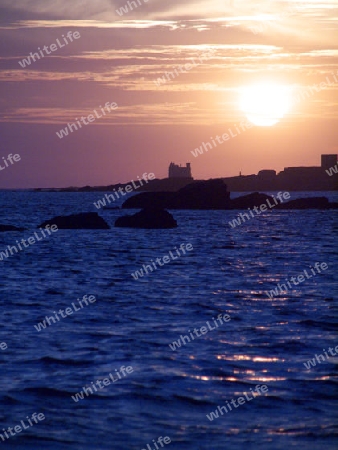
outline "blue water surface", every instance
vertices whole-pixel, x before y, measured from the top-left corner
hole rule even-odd
[[[325,357],[308,370],[303,363],[337,345],[337,212],[333,210],[283,211],[268,211],[233,229],[228,222],[238,215],[237,211],[171,211],[180,226],[171,230],[137,230],[113,228],[114,221],[126,211],[100,210],[100,214],[113,227],[109,230],[61,230],[0,262],[0,306],[1,320],[0,343],[7,343],[7,348],[0,351],[0,430],[13,428],[35,412],[44,414],[44,420],[3,441],[0,436],[0,448],[17,449],[131,450],[156,449],[152,441],[167,436],[172,440],[162,448],[185,450],[271,450],[291,448],[317,450],[337,448],[337,356]],[[98,210],[93,205],[104,193],[4,192],[0,193],[1,223],[27,227],[25,231],[0,233],[0,252],[20,239],[32,236],[40,222],[57,215]],[[194,249],[135,281],[131,274],[184,243],[191,243]],[[326,262],[328,267],[290,290],[270,299],[266,292],[316,264]],[[79,301],[85,295],[95,295],[95,302],[38,332],[34,326],[55,312]],[[206,415],[258,386],[267,385],[268,391],[211,422]],[[71,398],[85,387],[116,372],[123,366],[132,366],[133,372],[76,402]],[[220,314],[231,316],[229,321],[173,351],[168,344],[214,321]],[[311,194],[293,193],[292,198]],[[329,193],[331,200],[337,199],[337,194]]]

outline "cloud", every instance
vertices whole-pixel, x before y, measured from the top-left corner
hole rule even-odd
[[[231,120],[236,114],[236,86],[271,77],[281,82],[305,86],[323,80],[337,65],[338,49],[332,42],[333,26],[337,18],[334,2],[299,2],[291,7],[291,2],[258,1],[254,4],[238,0],[230,1],[221,0],[177,1],[150,0],[124,17],[116,17],[115,9],[124,5],[126,0],[71,1],[65,0],[48,1],[44,0],[1,0],[7,21],[0,24],[0,83],[4,94],[2,102],[12,105],[2,108],[2,121],[57,123],[73,120],[77,112],[86,113],[107,100],[117,101],[120,107],[112,123],[163,123],[164,117],[171,123],[176,123],[175,114],[185,123]],[[50,45],[67,30],[80,30],[81,38],[54,53],[35,62],[24,70],[17,64],[21,59],[45,45]],[[213,51],[212,57],[188,70],[179,69],[209,50]],[[335,102],[326,103],[332,115],[337,114]],[[254,23],[262,28],[256,34],[249,30]],[[156,86],[155,80],[165,77],[165,83]],[[179,100],[187,117],[182,119]],[[15,95],[8,87],[15,85]]]
[[[161,0],[134,0],[137,7],[128,11],[128,18],[142,20],[177,20],[200,19],[224,17],[234,17],[241,18],[258,16],[263,14],[278,15],[299,16],[324,20],[337,14],[337,4],[335,0],[317,1],[300,0],[296,2],[292,0],[277,0],[273,2],[269,0],[258,0],[253,3],[242,0],[184,0],[172,0],[168,2]],[[1,21],[7,23],[20,20],[34,19],[57,20],[85,20],[118,21],[122,18],[115,11],[127,4],[127,0],[71,0],[34,0],[34,3],[30,0],[2,0],[2,7]]]

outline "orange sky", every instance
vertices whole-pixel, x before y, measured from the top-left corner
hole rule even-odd
[[[19,153],[22,160],[0,172],[0,188],[59,187],[109,184],[128,181],[146,172],[153,172],[159,179],[166,176],[170,161],[184,164],[190,160],[194,178],[205,178],[254,173],[263,168],[281,170],[285,166],[320,165],[320,153],[338,153],[338,1],[254,1],[226,0],[190,1],[136,0],[133,11],[127,1],[37,0],[31,2],[24,0],[2,0],[0,10],[0,83],[1,89],[0,118],[0,161],[10,153]],[[269,127],[253,127],[195,158],[190,151],[246,121],[239,103],[241,87],[272,82],[291,87],[294,94],[293,105],[277,125]],[[61,139],[56,134],[69,123],[100,110],[107,103],[117,102],[118,107]],[[50,47],[69,33],[78,31],[80,37],[51,52]],[[39,47],[45,56],[22,67],[19,63],[31,53],[37,52]],[[51,54],[42,50],[46,45]]]

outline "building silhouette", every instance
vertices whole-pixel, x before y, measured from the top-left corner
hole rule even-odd
[[[275,170],[262,170],[257,174],[223,178],[230,191],[246,192],[255,191],[273,191],[277,190],[302,191],[325,191],[338,190],[338,175],[335,171],[330,177],[328,174],[329,170],[337,165],[337,155],[332,154],[330,155],[321,155],[321,166],[309,167],[287,167],[282,171],[277,174]]]
[[[329,154],[331,155],[321,155],[321,167],[326,170],[327,169],[329,169],[337,164],[337,155],[333,154]]]
[[[190,163],[186,163],[186,167],[182,167],[181,165],[176,165],[175,163],[171,162],[169,166],[169,178],[185,178],[194,179],[192,178],[191,169],[191,165]]]

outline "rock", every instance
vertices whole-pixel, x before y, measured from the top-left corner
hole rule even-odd
[[[0,232],[13,231],[18,231],[20,232],[25,230],[25,228],[21,228],[10,225],[4,225],[0,224]]]
[[[227,186],[222,179],[213,179],[206,181],[200,181],[188,185],[179,190],[174,200],[173,208],[180,209],[216,210],[229,209],[230,203],[230,194],[227,190]]]
[[[329,209],[330,205],[329,200],[325,197],[313,197],[311,198],[301,198],[289,201],[285,203],[280,204],[276,206],[276,209]]]
[[[249,209],[247,208],[253,209],[255,206],[258,207],[263,204],[264,204],[268,205],[267,201],[269,201],[271,205],[275,205],[275,203],[272,197],[266,194],[257,192],[255,192],[250,194],[236,198],[236,199],[231,200],[230,204],[230,208],[233,209]]]
[[[43,228],[47,225],[57,225],[58,229],[110,229],[109,225],[105,221],[104,219],[99,216],[97,212],[92,212],[88,213],[84,213],[76,214],[65,216],[58,216],[51,219],[42,223],[38,228]]]
[[[256,192],[251,194],[239,197],[231,201],[231,209],[252,209],[256,206],[257,207],[264,204],[270,209],[274,208],[277,209],[289,210],[322,209],[337,209],[337,203],[330,203],[326,197],[322,197],[302,198],[293,200],[286,202],[281,203],[277,197],[274,198],[268,195]]]
[[[329,203],[328,199],[324,197],[304,198],[281,203],[279,199],[263,193],[255,192],[230,200],[230,194],[227,190],[227,186],[222,179],[212,179],[207,181],[197,181],[189,184],[176,192],[145,192],[132,196],[125,201],[122,206],[123,209],[134,208],[150,208],[154,207],[164,209],[222,210],[235,209],[245,210],[249,208],[251,209],[265,205],[270,209],[274,208],[279,209],[337,209],[336,203]]]
[[[151,192],[141,193],[130,198],[125,201],[122,206],[124,208],[150,208],[154,207],[164,209],[184,209],[207,210],[220,210],[229,209],[230,205],[230,194],[227,190],[227,187],[221,179],[212,179],[207,181],[198,181],[190,184],[182,188],[176,192]]]
[[[143,210],[133,215],[129,215],[118,218],[115,222],[115,227],[141,228],[148,229],[162,229],[177,228],[177,222],[169,212],[163,209],[152,208],[148,208]]]
[[[168,208],[172,203],[173,199],[177,193],[173,192],[145,192],[133,196],[129,198],[123,203],[122,208],[126,209],[130,209],[137,208],[135,209],[146,208],[150,208],[152,207],[162,209]]]

